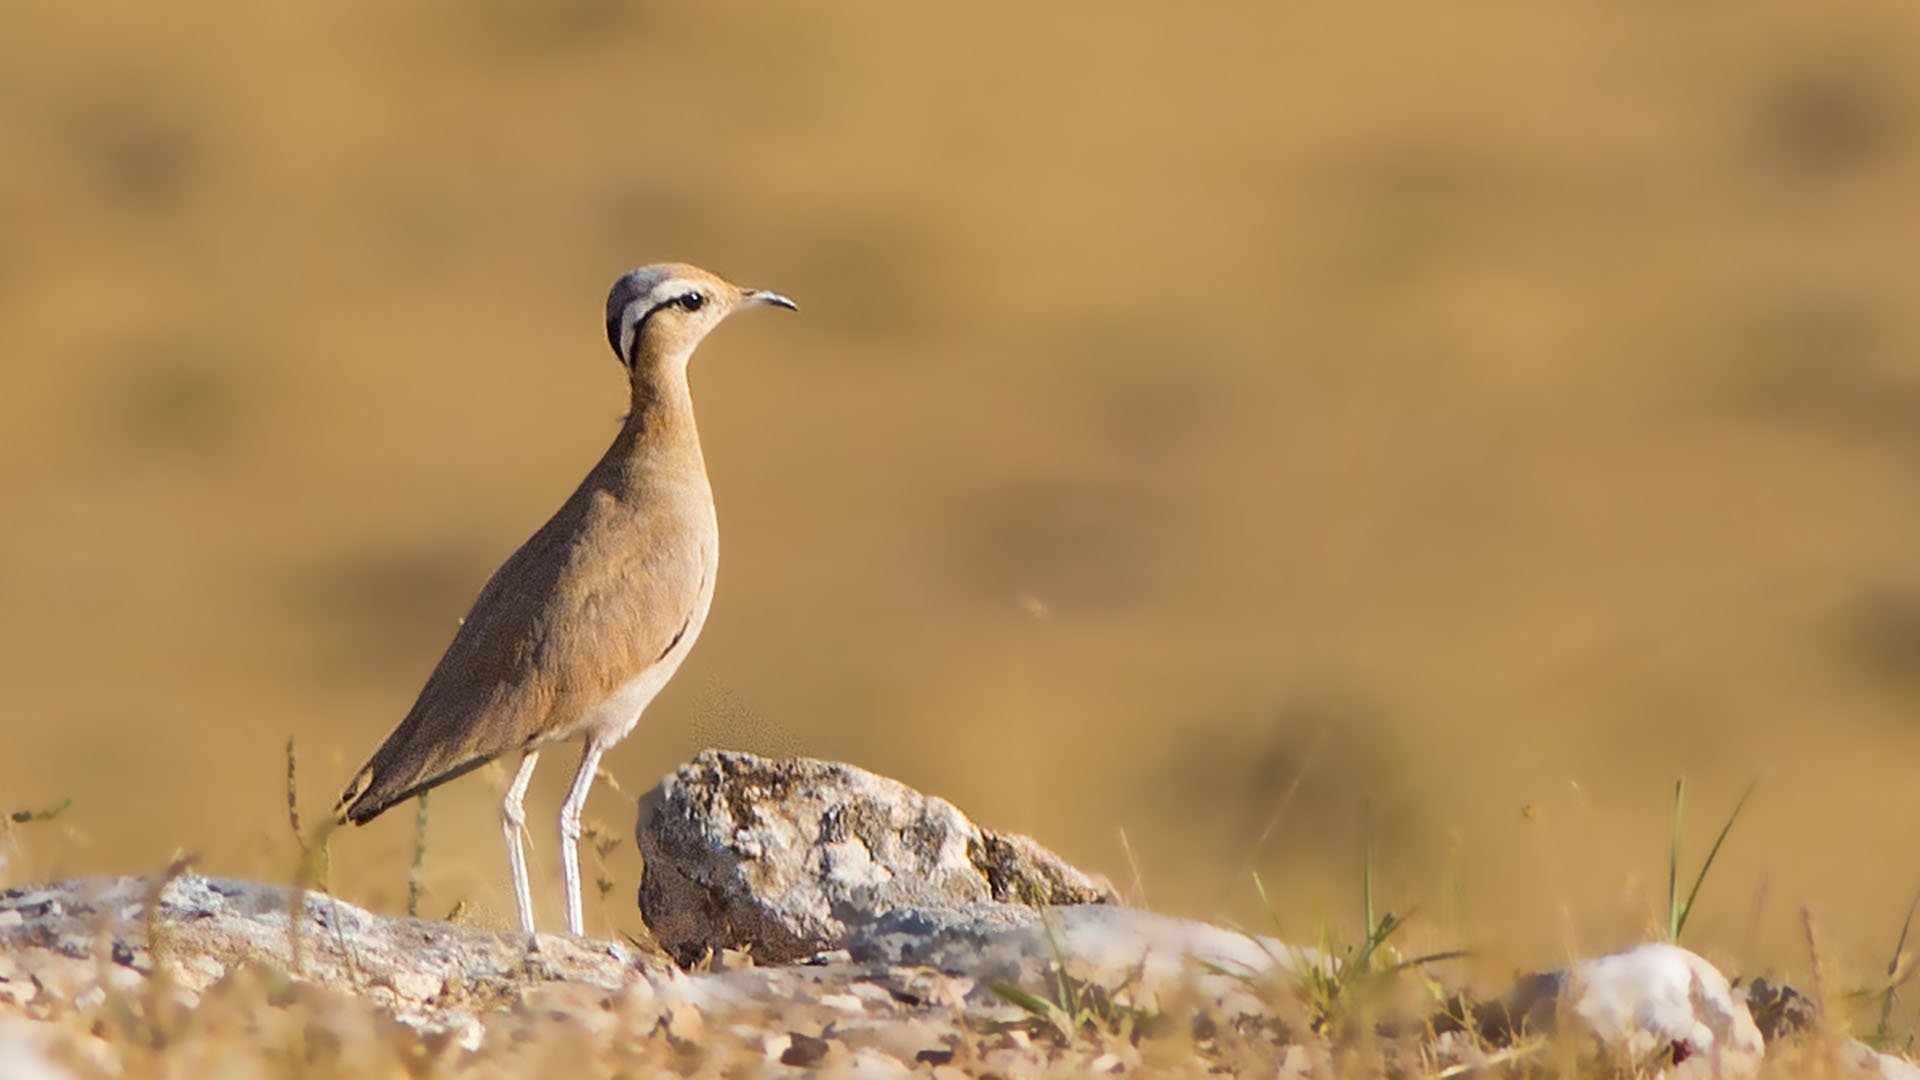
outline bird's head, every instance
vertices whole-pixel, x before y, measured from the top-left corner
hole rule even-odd
[[[665,361],[683,365],[696,345],[728,315],[742,308],[765,304],[797,310],[797,306],[784,296],[769,291],[743,288],[691,265],[667,263],[648,266],[627,272],[614,283],[607,300],[606,325],[608,340],[621,362],[631,371]]]

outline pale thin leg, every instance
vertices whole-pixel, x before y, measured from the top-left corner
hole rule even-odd
[[[525,823],[523,799],[539,756],[539,751],[531,750],[524,753],[521,764],[504,798],[502,809],[503,828],[510,861],[511,876],[519,921],[523,932],[530,934],[535,932],[528,875],[522,841]]]
[[[575,936],[583,935],[582,898],[576,845],[581,832],[580,818],[604,748],[591,734],[586,740],[579,765],[568,794],[562,807],[560,825],[569,932]]]

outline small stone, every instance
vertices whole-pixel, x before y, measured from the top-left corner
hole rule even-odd
[[[861,980],[848,987],[845,997],[850,997],[862,1006],[889,1008],[897,1003],[917,1006],[924,1003],[922,999],[914,995],[909,991],[896,989]]]
[[[852,1080],[891,1080],[912,1075],[912,1071],[899,1061],[881,1054],[870,1051],[860,1051],[853,1054],[851,1062],[845,1067],[845,1074]]]
[[[786,1044],[783,1036],[770,1036],[761,1024],[748,1022],[730,1024],[725,1030],[742,1046],[764,1052],[769,1044],[776,1039],[780,1040],[780,1044],[783,1048]]]
[[[776,1063],[792,1043],[788,1035],[782,1034],[767,1035],[763,1034],[760,1041],[760,1052],[767,1063]],[[748,1041],[744,1044],[751,1046],[752,1042]]]
[[[1670,1064],[1661,1075],[1674,1078],[1697,1076],[1730,1079],[1755,1075],[1765,1046],[1746,1004],[1735,1000],[1728,980],[1703,958],[1676,945],[1651,944],[1579,963],[1560,977],[1560,992],[1555,1009],[1537,1008],[1528,1020],[1542,1030],[1551,1029],[1554,1012],[1565,1015],[1596,1042],[1605,1057],[1636,1068],[1663,1061]]]
[[[75,1073],[53,1059],[52,1042],[47,1026],[18,1018],[0,1018],[0,1076],[12,1080],[74,1080]]]
[[[1774,985],[1764,978],[1758,978],[1736,991],[1736,997],[1744,1001],[1764,1039],[1769,1043],[1779,1038],[1811,1030],[1817,1022],[1817,1010],[1812,1002],[1791,987]]]
[[[744,949],[727,948],[721,950],[714,956],[710,969],[714,974],[749,969],[756,966],[751,951]]]
[[[670,1037],[682,1042],[693,1043],[698,1042],[705,1028],[704,1016],[692,1005],[682,1004],[671,1008],[668,1013],[667,1031]]]
[[[814,1066],[824,1059],[830,1049],[828,1040],[810,1036],[797,1032],[791,1032],[789,1036],[789,1044],[785,1051],[781,1053],[779,1060],[784,1065],[807,1068]]]
[[[1920,1080],[1920,1069],[1911,1062],[1891,1054],[1876,1051],[1857,1041],[1852,1044],[1854,1054],[1860,1067],[1881,1080]]]

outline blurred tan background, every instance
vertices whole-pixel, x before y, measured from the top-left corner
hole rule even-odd
[[[1163,911],[1259,923],[1256,869],[1288,934],[1357,929],[1362,822],[1373,815],[1384,901],[1418,909],[1413,945],[1478,947],[1491,964],[1533,965],[1641,939],[1663,892],[1671,784],[1689,776],[1691,862],[1750,779],[1761,784],[1708,887],[1688,940],[1736,970],[1804,970],[1799,911],[1809,905],[1849,971],[1885,962],[1920,873],[1920,21],[1904,3],[1333,6],[625,4],[611,0],[442,0],[418,5],[11,5],[0,24],[0,810],[74,805],[8,846],[4,878],[153,870],[186,849],[210,872],[287,879],[296,859],[284,812],[284,741],[294,734],[309,823],[406,708],[487,573],[554,509],[612,436],[625,400],[601,327],[603,290],[627,266],[681,258],[798,298],[803,314],[742,317],[707,343],[694,375],[726,552],[707,636],[608,768],[634,794],[706,744],[846,759],[950,798],[985,824],[1029,832]],[[511,922],[492,772],[434,793],[424,911]],[[390,911],[404,905],[412,813],[334,839],[337,890]],[[638,931],[629,804],[601,786],[588,813],[618,838],[593,929]],[[566,755],[543,768],[529,803],[545,868]],[[560,920],[552,877],[537,894],[544,922]]]

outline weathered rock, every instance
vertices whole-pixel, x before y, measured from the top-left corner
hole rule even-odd
[[[1772,1074],[1917,1079],[1913,1064],[1853,1042],[1804,997],[1757,981],[1737,992],[1703,959],[1676,946],[1646,946],[1528,979],[1497,1003],[1456,996],[1436,1015],[1427,983],[1381,986],[1341,979],[1335,961],[1308,948],[1115,905],[1107,883],[1075,870],[1029,840],[978,829],[950,805],[848,766],[707,752],[649,795],[639,837],[648,860],[642,901],[655,928],[686,960],[713,948],[712,962],[687,972],[663,954],[567,937],[518,935],[373,914],[320,893],[196,876],[80,880],[0,891],[0,1076],[145,1075],[168,1053],[172,1075],[202,1075],[206,1054],[231,1055],[233,1032],[245,1030],[266,1063],[300,1046],[317,1076],[436,1072],[456,1053],[478,1070],[524,1070],[527,1046],[565,1047],[564,1060],[606,1059],[628,1075],[723,1071],[865,1075],[1034,1075],[1151,1071],[1176,1063],[1196,1077],[1239,1069],[1286,1077],[1339,1073],[1342,1044],[1326,1033],[1356,1019],[1373,1025],[1385,1074],[1496,1072],[1519,1036],[1553,1032],[1639,1076],[1751,1077],[1765,1052]],[[426,1036],[399,1036],[390,1017]]]
[[[994,943],[1006,938],[1041,938],[1043,912],[1028,906],[985,901],[967,905],[935,908],[897,907],[853,929],[843,944],[851,960],[862,964],[929,968],[953,974],[975,975]]]
[[[414,1026],[452,1030],[466,1040],[477,1037],[477,1014],[510,1002],[530,987],[549,982],[583,984],[612,990],[672,969],[666,958],[621,945],[546,935],[535,938],[417,919],[378,916],[325,894],[305,891],[298,923],[289,920],[296,894],[286,887],[186,874],[168,881],[157,877],[83,879],[0,891],[0,954],[7,959],[6,982],[34,986],[33,1003],[87,1006],[106,992],[131,989],[164,964],[169,986],[184,1005],[237,967],[253,965],[298,975],[305,982],[366,996]]]
[[[852,766],[803,758],[771,760],[748,754],[708,750],[667,778],[643,799],[637,835],[644,862],[640,908],[656,939],[683,965],[711,951],[749,946],[763,962],[786,962],[838,947],[852,930],[895,908],[960,908],[985,902],[1049,905],[1116,902],[1117,897],[1107,880],[1077,870],[1026,837],[999,833],[975,826],[951,804]]]
[[[1817,1009],[1811,1001],[1790,987],[1774,984],[1763,978],[1757,978],[1735,989],[1735,996],[1743,1000],[1763,1037],[1770,1044],[1779,1038],[1792,1037],[1811,1030],[1817,1024]]]
[[[1676,945],[1650,944],[1578,963],[1568,970],[1529,981],[1522,992],[1532,995],[1531,1007],[1522,1006],[1528,1027],[1539,1032],[1560,1031],[1589,1036],[1602,1058],[1668,1080],[1696,1077],[1735,1078],[1755,1075],[1766,1047],[1746,1003],[1736,998],[1728,980],[1705,959]]]
[[[1241,1068],[1285,1077],[1339,1073],[1334,1045],[1293,1024],[1305,1004],[1297,981],[1261,977],[1330,966],[1318,953],[1208,925],[1109,905],[1033,909],[986,900],[963,908],[895,909],[854,931],[843,952],[821,954],[800,965],[759,967],[730,952],[699,973],[684,972],[660,956],[567,938],[535,938],[376,915],[318,894],[301,898],[297,962],[289,938],[290,890],[242,882],[186,877],[77,881],[0,891],[0,984],[22,991],[0,997],[0,1076],[145,1075],[156,1060],[150,1030],[127,1018],[204,1011],[212,1018],[168,1028],[175,1075],[202,1075],[196,1062],[233,1056],[235,1031],[254,1030],[263,1063],[302,1045],[323,1075],[408,1073],[454,1050],[479,1071],[524,1068],[528,1046],[566,1049],[557,1060],[606,1059],[633,1076],[684,1072],[699,1061],[781,1076],[807,1069],[846,1075],[1088,1074],[1180,1063],[1195,1077]],[[1528,980],[1535,1033],[1560,1025],[1583,1048],[1596,1046],[1639,1076],[1752,1076],[1760,1038],[1743,1002],[1700,957],[1669,946],[1648,946]],[[1914,1066],[1824,1029],[1815,1016],[1767,1048],[1773,1074],[1914,1079]],[[1419,1021],[1379,1044],[1387,1072],[1498,1070],[1488,1042]],[[1075,1007],[1096,1017],[1071,1021],[1055,999],[1069,983]],[[397,1040],[380,1013],[422,1031],[424,1040]],[[1135,1041],[1112,1038],[1120,1021],[1105,1009],[1127,1011]],[[155,991],[173,993],[176,1009],[154,1011]],[[1063,959],[1072,978],[1062,983],[1052,965]]]
[[[1015,905],[984,903],[961,908],[898,908],[853,931],[846,944],[851,959],[860,963],[933,968],[950,974],[998,978],[1015,969],[1066,958],[1096,980],[1111,976],[1176,979],[1207,971],[1252,975],[1325,965],[1318,950],[1288,945],[1270,937],[1257,937],[1203,923],[1120,906],[1094,905],[1063,906],[1041,910]]]
[[[993,1012],[997,1003],[989,988],[996,983],[1042,988],[1054,985],[1055,966],[1064,962],[1070,975],[1080,983],[1124,995],[1139,1005],[1155,1005],[1167,994],[1203,997],[1226,1018],[1265,1015],[1273,1004],[1260,988],[1292,982],[1310,968],[1329,969],[1320,952],[1201,923],[1119,906],[1083,905],[1036,909],[985,902],[964,908],[898,908],[855,930],[846,943],[849,958],[859,964],[937,971],[974,980],[976,989],[969,1002],[980,1012]],[[1018,1010],[999,1009],[998,1021],[1018,1019]]]
[[[1898,1056],[1878,1051],[1856,1039],[1835,1039],[1832,1032],[1822,1030],[1820,1011],[1813,1002],[1788,986],[1773,984],[1761,977],[1735,989],[1735,998],[1744,1002],[1768,1045],[1768,1058],[1782,1058],[1796,1049],[1828,1062],[1836,1073],[1843,1067],[1865,1077],[1878,1077],[1882,1080],[1920,1080],[1920,1067]],[[1784,1053],[1775,1052],[1780,1043],[1790,1044]]]

